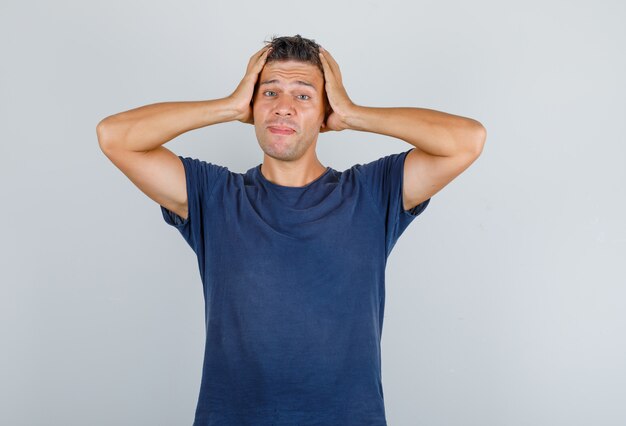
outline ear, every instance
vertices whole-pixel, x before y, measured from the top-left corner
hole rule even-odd
[[[330,110],[328,106],[326,105],[325,107],[324,114],[321,126],[322,128],[326,127],[328,118],[330,114]]]
[[[324,118],[323,122],[326,124],[329,117],[332,113],[333,111],[331,107],[329,106],[328,106],[325,111]]]
[[[320,127],[320,132],[323,132],[328,131],[328,119],[331,113],[332,113],[332,109],[329,107],[328,107],[325,112],[323,120]]]

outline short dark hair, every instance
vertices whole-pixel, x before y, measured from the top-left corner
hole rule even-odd
[[[266,45],[270,45],[272,49],[266,58],[266,62],[294,60],[303,62],[307,62],[318,67],[323,77],[324,75],[323,66],[319,57],[319,47],[321,46],[312,39],[305,38],[298,34],[294,36],[273,36],[270,41],[265,41]]]

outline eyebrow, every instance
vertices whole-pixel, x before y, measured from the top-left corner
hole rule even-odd
[[[298,80],[291,84],[296,84],[301,85],[308,86],[314,89],[315,89],[315,86],[312,84],[306,81],[304,81]],[[280,82],[276,79],[272,79],[274,80],[267,80],[260,83],[260,85],[266,85],[278,83]]]

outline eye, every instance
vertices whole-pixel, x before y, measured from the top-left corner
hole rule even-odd
[[[272,91],[266,91],[262,93],[265,93],[263,94],[272,93],[276,93]]]
[[[299,95],[297,96],[302,96],[307,97],[307,99],[303,99],[306,100],[310,99],[310,96],[308,95]]]

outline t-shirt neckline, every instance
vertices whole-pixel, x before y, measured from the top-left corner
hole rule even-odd
[[[332,169],[330,166],[327,166],[325,171],[319,176],[315,179],[307,184],[303,186],[294,187],[290,186],[285,186],[274,183],[270,181],[262,174],[261,169],[262,163],[256,166],[256,170],[257,174],[262,181],[271,186],[277,188],[287,190],[302,190],[307,188],[311,186],[324,178]]]

